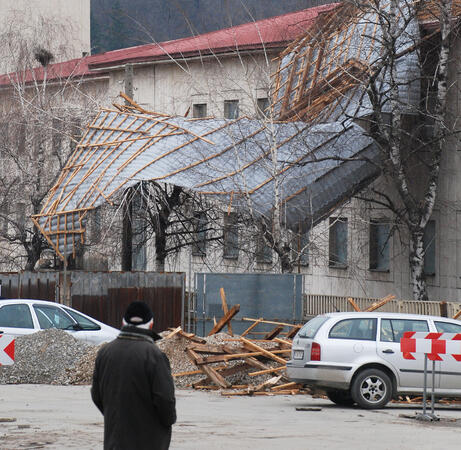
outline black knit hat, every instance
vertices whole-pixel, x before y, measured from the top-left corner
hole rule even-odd
[[[147,304],[141,301],[133,301],[128,307],[123,318],[127,324],[134,325],[140,325],[148,323],[153,318],[153,314],[151,310]]]

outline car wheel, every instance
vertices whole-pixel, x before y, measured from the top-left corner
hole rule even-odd
[[[354,380],[352,385],[351,392],[352,397],[359,406],[366,409],[376,409],[384,407],[389,401],[392,395],[392,383],[388,375],[379,369],[366,369],[359,373]]]
[[[340,406],[351,406],[355,403],[352,397],[351,396],[349,391],[341,390],[330,390],[332,391],[327,391],[327,397],[334,403]]]

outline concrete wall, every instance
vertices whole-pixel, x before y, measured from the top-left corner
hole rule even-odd
[[[5,35],[11,32],[16,42],[19,35],[28,42],[29,48],[40,47],[45,48],[53,53],[55,62],[81,57],[83,53],[89,54],[91,50],[90,37],[90,0],[0,0],[0,27],[3,44],[0,54],[3,64],[2,73],[15,69],[18,53],[14,45],[9,49],[4,45]]]

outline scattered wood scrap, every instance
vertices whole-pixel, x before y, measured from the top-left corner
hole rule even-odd
[[[290,357],[291,353],[293,331],[298,331],[301,325],[270,321],[266,321],[262,318],[255,319],[245,318],[245,320],[254,322],[240,336],[236,335],[230,339],[225,339],[219,343],[208,343],[206,339],[199,338],[178,328],[172,329],[165,339],[178,335],[185,337],[192,342],[184,349],[191,362],[196,366],[196,370],[190,370],[179,373],[173,374],[175,378],[183,376],[203,374],[203,378],[192,383],[193,388],[203,390],[221,390],[222,396],[261,395],[290,395],[305,394],[311,392],[301,385],[290,380],[285,376],[286,362]],[[226,327],[231,330],[230,322],[239,310],[239,305],[235,305],[228,309],[225,300],[225,295],[222,289],[223,310],[224,315],[209,334],[211,336]],[[262,339],[251,339],[245,336],[253,332],[256,326],[263,323],[276,325],[270,332],[263,332]],[[284,328],[289,331],[283,333]],[[237,380],[245,380],[243,383]],[[278,337],[283,334],[284,338]]]

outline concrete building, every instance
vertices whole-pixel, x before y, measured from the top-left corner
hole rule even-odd
[[[1,69],[2,73],[15,70],[18,66],[18,59],[26,46],[31,49],[45,49],[53,55],[53,62],[60,62],[90,54],[91,50],[90,35],[90,0],[0,0],[0,33],[2,41],[1,60]]]
[[[277,68],[272,59],[298,35],[307,29],[322,11],[329,10],[329,5],[303,11],[190,38],[118,50],[85,58],[85,68],[80,75],[84,78],[98,76],[107,90],[107,96],[102,103],[108,106],[116,99],[120,91],[132,91],[134,100],[145,109],[163,113],[199,118],[209,116],[233,118],[240,114],[258,116],[271,99],[271,75]],[[387,209],[374,207],[355,198],[343,203],[310,232],[309,251],[298,263],[295,270],[306,274],[305,292],[311,294],[363,297],[383,297],[389,293],[408,300],[412,297],[408,261],[408,236],[393,225],[397,223]],[[442,162],[437,202],[427,236],[427,273],[429,297],[436,300],[461,301],[461,145],[459,139],[453,136],[448,139]],[[167,259],[166,270],[183,271],[189,274],[202,271],[277,270],[275,264],[251,261],[244,255],[231,259],[223,258],[222,251],[215,250],[208,260],[185,249],[177,257]],[[450,120],[456,122],[459,115],[459,78],[461,45],[458,37],[452,48],[449,112]],[[137,269],[153,270],[152,248],[148,248]],[[102,266],[113,269],[119,268],[119,260],[107,252]],[[382,243],[384,229],[392,231]],[[386,251],[376,255],[377,244]],[[98,266],[84,263],[83,268],[92,269]],[[332,265],[332,253],[336,262]],[[375,183],[383,183],[379,178]]]

